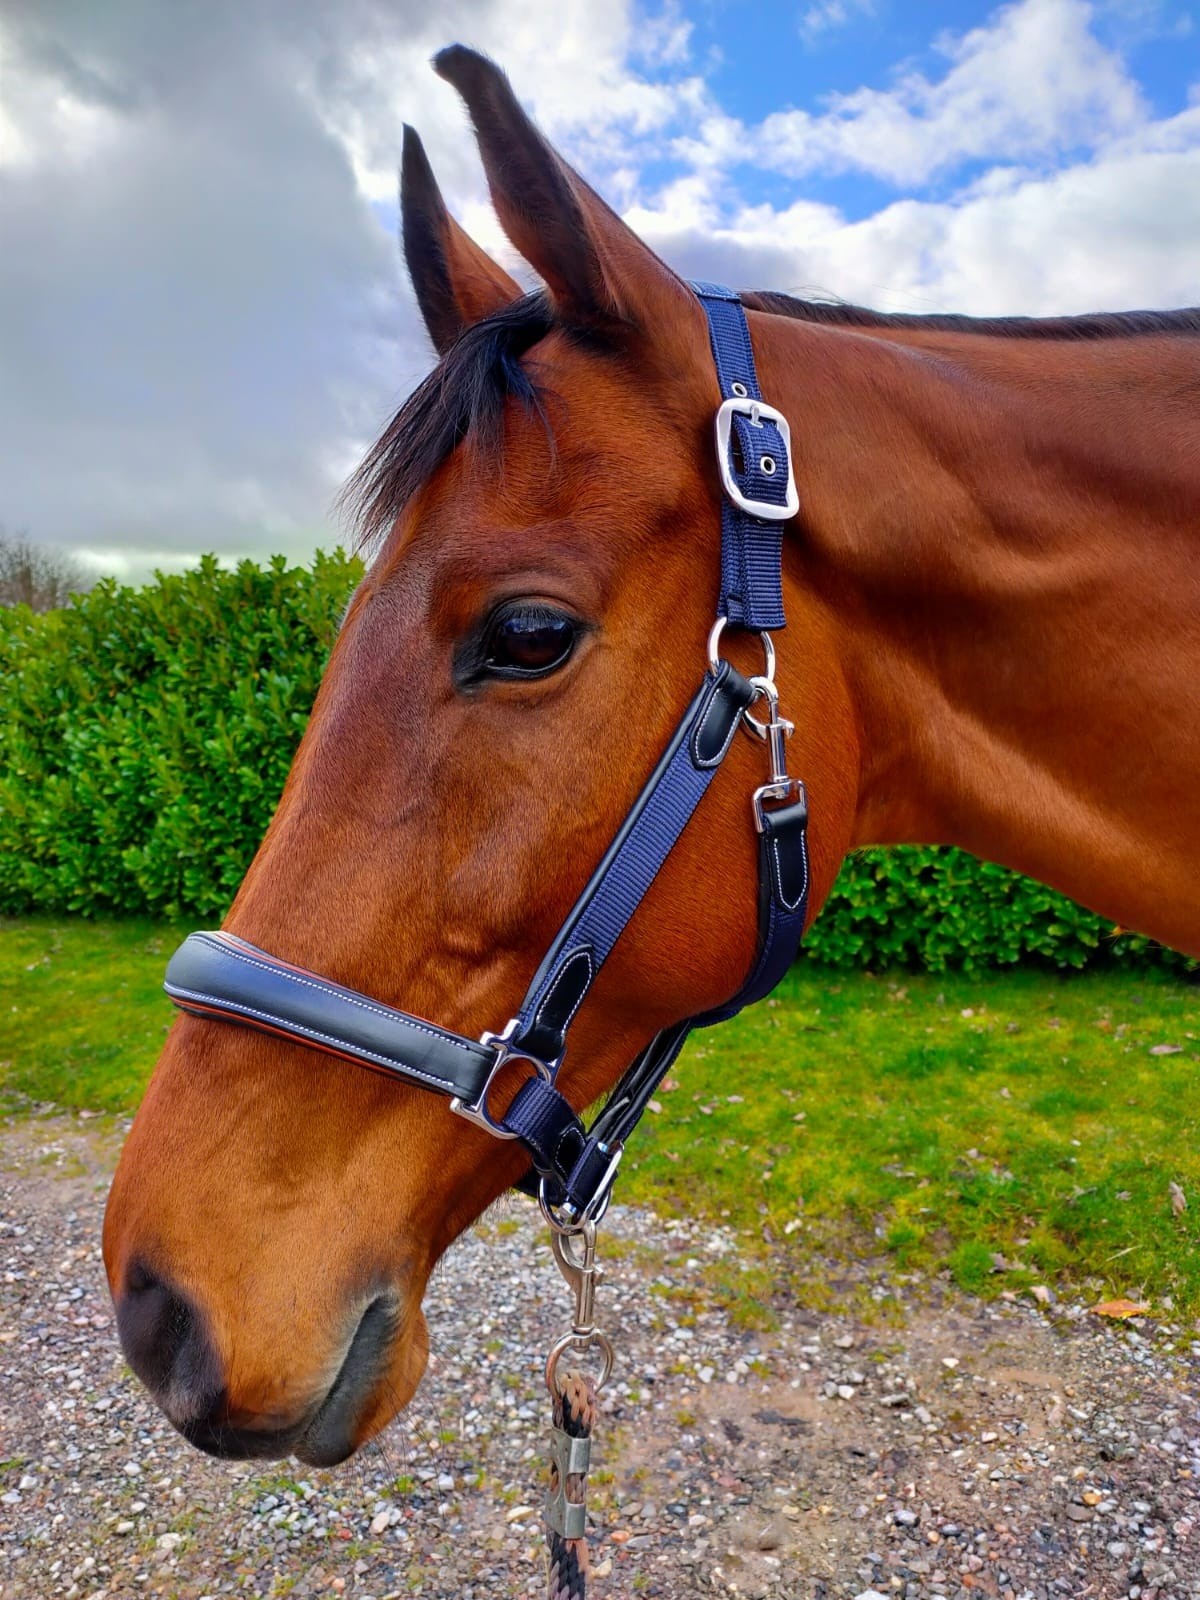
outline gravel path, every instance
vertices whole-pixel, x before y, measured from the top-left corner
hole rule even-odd
[[[1195,1396],[1200,1352],[1178,1328],[1106,1325],[1076,1308],[973,1303],[938,1285],[876,1285],[879,1316],[868,1324],[781,1307],[778,1333],[742,1331],[706,1300],[703,1265],[733,1242],[710,1226],[661,1224],[645,1213],[615,1210],[607,1231],[621,1242],[602,1295],[602,1321],[617,1334],[619,1368],[607,1394],[593,1482],[595,1597],[719,1595],[825,1600],[870,1596],[1200,1600],[1200,1417]],[[544,1594],[538,1521],[545,1398],[538,1371],[546,1343],[566,1325],[567,1300],[529,1206],[499,1210],[453,1251],[427,1297],[435,1362],[409,1414],[376,1446],[335,1472],[219,1464],[195,1454],[169,1429],[122,1367],[97,1251],[102,1202],[122,1129],[104,1119],[46,1117],[0,1126],[0,1599],[336,1595],[376,1600],[415,1596],[478,1600]]]

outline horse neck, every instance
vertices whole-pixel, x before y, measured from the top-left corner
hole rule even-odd
[[[1200,338],[1168,335],[1082,342],[909,331],[874,334],[771,319],[759,328],[765,393],[790,412],[803,510],[787,559],[792,611],[831,645],[856,729],[860,765],[850,844],[920,842],[951,843],[1045,881],[1119,922],[1191,951],[1200,950],[1200,922],[1190,881],[1200,837],[1200,554],[1194,526],[1200,476],[1194,417],[1200,386]]]

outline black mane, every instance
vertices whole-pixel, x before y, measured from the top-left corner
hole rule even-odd
[[[843,302],[807,300],[771,291],[744,292],[739,296],[747,308],[813,323],[864,328],[926,330],[1011,338],[1061,340],[1088,340],[1122,338],[1147,334],[1200,333],[1200,308],[1164,311],[1139,311],[1042,318],[1020,316],[980,318],[950,313],[883,313]]]
[[[547,296],[541,292],[527,295],[464,332],[442,360],[405,401],[350,480],[343,497],[365,545],[385,534],[404,506],[471,430],[485,442],[497,440],[505,402],[514,398],[532,413],[543,414],[539,390],[520,359],[556,325]],[[1026,317],[976,318],[963,315],[881,313],[850,304],[807,300],[767,291],[741,293],[745,307],[806,322],[848,327],[929,330],[1019,339],[1078,340],[1115,339],[1141,334],[1200,334],[1200,309],[1107,313],[1045,319]]]

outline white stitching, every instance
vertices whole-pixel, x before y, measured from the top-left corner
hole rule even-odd
[[[561,1171],[563,1167],[562,1151],[563,1143],[569,1136],[573,1136],[580,1141],[579,1151],[571,1165],[572,1171],[586,1149],[587,1139],[586,1132],[579,1126],[575,1124],[568,1124],[561,1132],[555,1144],[552,1160],[555,1167]]]
[[[692,747],[695,764],[702,769],[714,768],[724,759],[740,721],[740,715],[735,715],[725,739],[719,751],[711,758],[703,758],[700,753],[700,742],[710,716],[718,700],[721,684],[718,682],[713,684],[708,705],[701,720],[692,737]]]
[[[550,1002],[557,988],[574,962],[581,956],[585,960],[588,971],[587,979],[579,996],[559,1030],[560,1037],[565,1034],[587,995],[594,979],[594,970],[590,951],[585,947],[573,951],[559,971],[534,1013],[533,1024],[534,1028],[541,1024],[545,1008]]]
[[[194,936],[222,954],[257,968],[276,978],[281,978],[306,986],[335,1000],[347,1003],[391,1021],[397,1021],[426,1033],[435,1040],[444,1042],[473,1055],[475,1048],[472,1044],[409,1015],[368,1001],[351,993],[310,978],[302,977],[295,971],[259,961],[232,947],[222,939],[200,934]]]
[[[417,1078],[433,1087],[465,1098],[474,1091],[465,1090],[448,1079],[434,1076],[411,1066],[360,1046],[339,1036],[326,1034],[314,1028],[290,1021],[276,1013],[267,1012],[220,997],[172,985],[165,985],[170,996],[210,1003],[224,1013],[257,1017],[265,1022],[284,1025],[288,1031],[297,1036],[319,1040],[354,1052],[394,1071],[399,1075]]]
[[[775,859],[776,875],[780,903],[789,911],[794,911],[805,897],[808,888],[809,870],[807,846],[805,842],[802,848],[802,856],[804,868],[803,882],[796,898],[790,901],[784,895],[782,867],[779,852],[778,835],[772,831],[771,840],[772,851]]]
[[[694,761],[698,767],[703,767],[711,764],[701,757],[699,746],[703,734],[718,698],[719,683],[714,682],[709,694],[709,698],[702,717],[692,736],[692,748]]]

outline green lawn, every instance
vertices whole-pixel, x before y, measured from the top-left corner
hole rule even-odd
[[[866,976],[799,968],[774,998],[730,1024],[698,1036],[672,1073],[627,1157],[620,1196],[724,1219],[748,1239],[783,1244],[756,1268],[741,1253],[730,1274],[783,1273],[802,1296],[819,1297],[831,1251],[888,1251],[901,1266],[950,1268],[962,1286],[986,1292],[1038,1283],[1083,1283],[1200,1313],[1200,987],[1164,973],[1112,971],[1067,977],[1022,970],[978,976]],[[162,969],[178,932],[159,923],[0,920],[0,1090],[11,1103],[23,1098],[118,1111],[134,1106],[171,1016],[160,989]],[[1010,1270],[992,1271],[998,1253]]]
[[[162,977],[168,957],[183,933],[152,920],[99,921],[39,918],[24,920],[0,919],[0,1094],[6,1102],[18,1097],[95,1110],[128,1111],[136,1107],[174,1013],[162,990]]]

